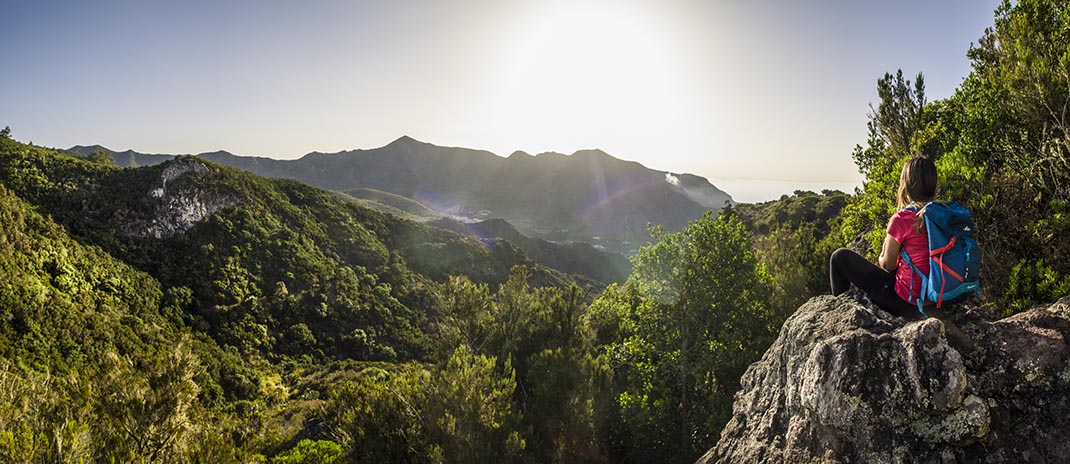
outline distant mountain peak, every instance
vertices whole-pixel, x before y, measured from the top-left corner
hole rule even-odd
[[[578,160],[586,160],[597,161],[605,163],[610,162],[627,162],[611,155],[600,149],[586,149],[582,150],[578,150],[569,157]]]
[[[546,152],[542,152],[534,156],[539,157],[560,157],[567,156],[562,153],[552,151],[548,151]]]
[[[613,157],[604,151],[596,148],[597,149],[589,149],[579,150],[574,152],[572,156],[576,156],[587,157],[591,156],[602,157]]]
[[[71,152],[83,154],[89,154],[96,151],[102,151],[110,153],[116,153],[116,152],[108,148],[98,144],[86,146],[80,145],[76,145],[66,150],[67,152]]]
[[[533,158],[533,156],[524,151],[520,150],[518,150],[513,152],[513,153],[509,155],[508,159],[521,158]]]
[[[402,136],[393,141],[387,145],[387,147],[412,146],[429,145],[428,143],[417,140],[407,135],[402,135]]]

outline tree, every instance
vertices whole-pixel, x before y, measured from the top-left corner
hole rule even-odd
[[[436,288],[439,298],[436,305],[440,316],[435,326],[437,333],[436,340],[435,359],[446,360],[457,346],[465,343],[475,354],[484,354],[491,337],[491,333],[495,328],[493,302],[487,284],[475,284],[465,276],[453,276],[446,282],[437,285]]]
[[[97,150],[87,156],[87,160],[94,163],[108,165],[114,165],[115,162],[111,154],[103,150]]]
[[[425,461],[433,452],[428,433],[431,424],[425,413],[431,392],[429,386],[432,382],[431,372],[422,366],[414,364],[394,365],[389,370],[376,367],[365,368],[350,381],[344,383],[331,392],[329,407],[325,408],[328,413],[328,418],[339,430],[348,453],[346,462],[410,462]]]
[[[885,73],[877,82],[877,91],[881,101],[876,108],[871,107],[867,126],[869,131],[867,147],[856,146],[852,156],[861,173],[866,177],[863,194],[851,198],[845,210],[845,220],[841,232],[842,243],[848,243],[863,235],[871,244],[871,254],[878,248],[884,237],[884,230],[880,227],[894,211],[897,194],[899,173],[903,162],[912,155],[923,154],[932,157],[937,157],[938,138],[943,134],[939,122],[934,120],[925,100],[923,75],[919,71],[913,84],[903,77],[902,70],[897,70],[896,74]]]
[[[520,461],[525,447],[525,442],[520,430],[521,413],[514,410],[512,399],[516,386],[515,373],[508,359],[502,368],[497,367],[495,358],[474,354],[464,345],[460,345],[434,378],[434,391],[427,412],[433,441],[437,446],[446,462],[509,462]]]
[[[607,348],[614,363],[614,375],[623,378],[618,398],[625,437],[637,449],[645,450],[643,460],[674,461],[693,458],[710,444],[730,417],[732,396],[739,387],[739,378],[748,365],[757,360],[770,343],[781,320],[768,306],[773,284],[764,267],[758,263],[742,223],[734,216],[713,217],[708,213],[678,233],[662,233],[659,228],[653,231],[656,242],[640,249],[627,285],[635,288],[638,298],[628,297],[614,286],[595,303],[588,321],[599,321],[598,333],[615,326],[621,338]],[[615,313],[623,321],[608,321],[607,313]]]
[[[271,459],[271,464],[333,464],[342,460],[343,451],[339,444],[326,440],[315,440],[303,439],[295,447]]]
[[[0,139],[11,139],[11,130],[9,126],[6,126],[2,129],[0,129]]]
[[[188,437],[193,424],[190,416],[200,389],[193,379],[203,372],[203,368],[189,340],[183,339],[176,344],[171,352],[146,361],[140,367],[132,360],[111,352],[107,355],[98,384],[100,393],[96,406],[101,419],[99,436],[110,444],[108,448],[118,460],[144,458],[151,462],[158,460],[168,460],[189,446]]]
[[[901,68],[894,77],[888,72],[878,81],[877,88],[881,103],[871,116],[892,154],[900,156],[910,156],[914,147],[915,137],[924,123],[923,116],[925,107],[924,82],[923,74],[918,72],[912,88],[911,81],[904,79]]]
[[[977,46],[970,49],[969,55],[974,65],[974,72],[980,79],[991,96],[998,98],[998,108],[1004,109],[1009,117],[1005,119],[1009,130],[1005,130],[1001,144],[1014,168],[1028,174],[1028,179],[1050,196],[1063,200],[1070,199],[1070,97],[1067,91],[1070,86],[1070,7],[1065,2],[1049,0],[1025,0],[1014,3],[1005,0],[996,11],[995,27],[987,29]]]
[[[574,285],[566,289],[551,287],[531,289],[527,284],[531,273],[522,266],[515,266],[508,279],[492,297],[486,284],[475,284],[465,277],[453,277],[447,282],[437,285],[439,319],[436,324],[436,360],[451,367],[461,346],[470,354],[486,356],[497,361],[496,369],[508,371],[515,367],[515,385],[511,400],[524,411],[521,430],[528,434],[526,450],[539,462],[573,462],[596,461],[602,456],[594,429],[593,383],[604,371],[604,363],[592,356],[589,337],[580,321],[586,307],[583,291]]]
[[[901,69],[894,75],[887,73],[877,81],[878,95],[881,101],[877,108],[870,107],[869,121],[867,125],[869,130],[868,149],[857,145],[852,156],[863,175],[884,170],[897,159],[911,155],[915,151],[917,134],[923,129],[925,102],[923,73],[918,72],[912,87],[910,81],[905,79]]]

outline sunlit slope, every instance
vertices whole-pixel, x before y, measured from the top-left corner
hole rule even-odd
[[[0,237],[0,354],[5,361],[41,369],[60,370],[95,368],[108,353],[119,353],[126,356],[149,355],[167,345],[173,336],[161,314],[160,302],[163,295],[160,284],[152,277],[110,256],[98,247],[85,245],[71,238],[63,227],[43,215],[4,186],[0,184],[0,221],[4,225]]]
[[[125,169],[90,163],[72,156],[5,140],[0,147],[0,181],[42,213],[51,216],[80,242],[100,246],[107,252],[158,279],[164,288],[189,295],[181,307],[188,324],[201,328],[221,344],[270,357],[295,356],[395,359],[416,357],[426,349],[427,283],[460,273],[493,285],[504,281],[511,265],[532,265],[536,283],[565,283],[566,275],[531,263],[518,248],[507,245],[489,248],[476,239],[390,216],[347,202],[327,192],[290,180],[268,179],[192,157],[181,157],[149,168]]]
[[[388,208],[388,212],[396,211],[399,213],[412,216],[413,218],[424,219],[430,219],[440,217],[441,215],[425,205],[407,197],[369,188],[358,188],[345,190],[340,192],[355,199],[373,203],[372,207],[379,208]]]
[[[447,218],[433,221],[433,225],[478,238],[488,243],[495,243],[499,240],[506,240],[520,248],[527,256],[543,265],[569,273],[588,276],[602,282],[623,282],[631,270],[631,263],[627,258],[620,254],[598,250],[589,244],[581,242],[565,243],[556,243],[541,239],[526,237],[506,221],[499,219],[491,219],[478,222],[466,223]]]

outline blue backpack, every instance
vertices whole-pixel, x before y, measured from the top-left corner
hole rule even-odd
[[[925,275],[913,264],[905,251],[901,252],[903,260],[921,277],[921,296],[915,300],[919,311],[924,315],[923,305],[927,302],[935,303],[938,308],[945,303],[953,303],[964,299],[973,294],[980,296],[979,280],[981,259],[979,246],[972,237],[974,223],[969,211],[964,207],[954,202],[931,202],[925,206],[924,219],[929,245],[929,274]],[[905,209],[917,212],[918,208],[912,205]],[[911,284],[911,294],[913,294],[913,278]]]

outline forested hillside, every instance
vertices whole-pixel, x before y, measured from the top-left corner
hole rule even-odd
[[[464,223],[447,218],[443,218],[430,223],[433,225],[478,238],[489,243],[494,243],[498,240],[507,240],[522,249],[526,255],[537,262],[568,273],[588,276],[602,282],[622,282],[631,270],[631,264],[628,259],[617,253],[604,252],[589,244],[581,242],[569,243],[557,243],[541,239],[526,237],[505,220],[493,219],[471,223]]]
[[[778,200],[754,204],[739,204],[725,213],[739,216],[749,233],[756,253],[761,261],[767,266],[774,281],[775,296],[773,300],[776,311],[788,316],[801,304],[814,295],[824,294],[829,291],[828,258],[835,249],[848,244],[841,242],[839,228],[841,213],[850,197],[842,192],[825,190],[819,194],[807,191],[795,191],[792,196],[784,195]]]
[[[752,254],[741,223],[707,216],[678,233],[656,233],[657,246],[642,253],[628,282],[607,292],[588,310],[598,287],[589,279],[538,266],[508,241],[467,236],[386,215],[293,181],[266,179],[188,156],[145,168],[118,168],[101,156],[78,157],[5,139],[0,140],[0,167],[8,251],[3,256],[3,379],[9,407],[0,411],[0,451],[13,461],[245,461],[325,458],[364,461],[624,461],[693,454],[701,440],[679,434],[699,424],[722,421],[735,376],[757,355],[778,321],[762,316],[769,279]],[[689,331],[697,319],[748,321],[720,332],[721,340],[739,340],[714,349],[707,345],[714,333]],[[735,282],[733,292],[710,295],[699,282]],[[669,419],[681,394],[690,399],[684,423]],[[688,280],[687,303],[669,296],[678,279]],[[724,302],[718,309],[689,306],[712,296]],[[733,367],[712,377],[709,368]],[[500,226],[496,236],[516,233]]]
[[[292,181],[270,180],[187,157],[149,168],[121,169],[6,140],[0,140],[0,179],[3,185],[5,223],[3,343],[7,379],[13,382],[73,382],[104,369],[127,376],[115,382],[159,382],[151,366],[182,362],[184,371],[167,373],[188,384],[181,385],[179,409],[144,412],[156,415],[64,425],[65,416],[22,417],[30,411],[10,411],[13,427],[0,429],[15,452],[49,461],[48,456],[118,457],[161,453],[202,452],[167,442],[181,438],[192,447],[195,425],[206,426],[218,414],[236,421],[247,413],[281,412],[300,402],[288,402],[293,379],[282,378],[331,360],[425,360],[435,348],[435,283],[457,273],[496,287],[508,278],[511,267],[526,268],[524,282],[560,286],[577,279],[587,287],[589,281],[535,265],[506,241],[495,247],[447,231],[402,220],[350,204],[330,194]],[[13,404],[54,401],[58,412],[77,405],[95,414],[105,412],[92,391],[58,394],[41,385],[41,390],[26,389],[26,394],[59,395],[47,398],[15,395]],[[126,420],[144,422],[145,427],[175,426],[151,448],[95,447],[107,440],[121,440]],[[247,431],[252,437],[221,436],[219,446],[232,452],[274,449],[284,431],[260,423]],[[56,427],[91,427],[78,449],[42,448],[36,443],[60,432]],[[185,419],[193,402],[204,411],[189,425]]]
[[[1070,295],[1070,124],[1070,7],[1051,0],[1004,2],[979,43],[968,51],[974,69],[951,98],[927,102],[923,75],[888,74],[878,79],[867,144],[853,153],[866,184],[858,192],[798,192],[775,201],[708,212],[677,229],[652,226],[627,275],[607,287],[571,272],[590,272],[571,252],[515,237],[505,223],[485,222],[486,234],[453,225],[461,234],[365,208],[352,200],[290,180],[267,179],[199,157],[175,157],[153,166],[118,168],[110,156],[76,155],[16,142],[5,129],[0,139],[0,461],[19,462],[690,462],[715,443],[733,416],[732,402],[744,372],[765,353],[786,319],[811,296],[827,293],[828,254],[841,245],[867,249],[875,257],[895,201],[902,161],[917,153],[934,158],[941,174],[938,199],[959,201],[972,210],[983,255],[983,296],[969,305],[974,327],[1007,326],[990,320]],[[855,335],[884,344],[888,327],[929,334],[919,340],[946,340],[942,321],[911,324],[839,297],[811,300],[794,331],[781,335],[783,352],[812,345],[810,322],[835,321],[824,336],[836,338],[840,327],[874,326],[873,336]],[[571,160],[547,158],[630,172],[634,166],[609,165],[603,153],[590,152]],[[968,333],[939,349],[960,364],[971,347]],[[361,195],[419,211],[419,205],[367,190]],[[766,359],[775,378],[793,380],[773,359]],[[856,376],[881,393],[880,375]],[[403,139],[392,150],[412,150],[419,142]],[[778,428],[791,420],[763,417]],[[521,152],[513,163],[532,163]],[[444,158],[463,156],[442,148]]]

